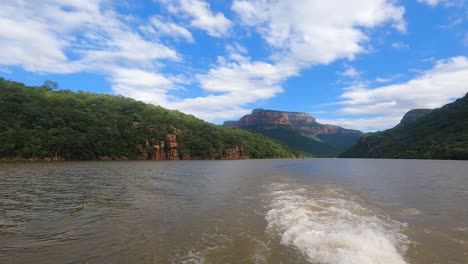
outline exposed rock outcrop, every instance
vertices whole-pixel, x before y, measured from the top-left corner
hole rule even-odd
[[[350,134],[359,135],[363,133],[356,130],[347,129],[332,125],[321,124],[317,122],[315,118],[306,113],[298,112],[288,112],[272,110],[256,109],[252,111],[252,113],[244,116],[238,121],[228,121],[224,122],[224,125],[229,126],[245,128],[262,129],[272,129],[290,127],[295,130],[314,135],[327,134]]]
[[[226,154],[224,158],[224,159],[231,160],[239,160],[248,159],[248,158],[245,154],[243,146],[235,146],[235,147],[227,149],[226,150]]]
[[[191,155],[186,153],[182,154],[179,154],[179,144],[177,141],[177,135],[180,135],[180,130],[174,128],[171,133],[167,133],[164,138],[165,139],[160,141],[153,138],[146,140],[145,144],[140,144],[136,146],[136,151],[142,154],[136,159],[141,160],[177,160],[181,159],[186,160],[190,160],[194,158]],[[222,154],[221,159],[228,160],[237,160],[248,159],[248,157],[245,153],[244,147],[236,145],[235,147],[225,149]],[[217,157],[213,157],[210,159],[214,159]]]
[[[177,137],[175,134],[169,133],[165,135],[165,141],[159,141],[155,139],[147,139],[145,145],[140,145],[142,144],[136,146],[137,150],[142,154],[137,158],[140,160],[178,160],[180,159],[178,151],[178,142],[176,141]],[[189,159],[188,157],[185,158]]]
[[[167,134],[166,137],[167,147],[168,149],[166,157],[169,160],[177,160],[181,159],[179,158],[178,149],[177,151],[178,144],[176,140],[177,136],[174,134]]]

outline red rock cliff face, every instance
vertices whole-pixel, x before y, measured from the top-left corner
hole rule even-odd
[[[233,148],[226,149],[226,153],[223,159],[232,160],[240,160],[247,159],[249,158],[245,155],[243,146],[236,146]]]
[[[325,134],[361,134],[361,131],[347,129],[332,125],[327,125],[318,123],[315,118],[306,113],[296,112],[286,112],[270,110],[256,109],[252,111],[252,113],[243,117],[238,121],[227,121],[223,125],[247,128],[274,129],[280,127],[289,126],[296,130],[314,135]]]
[[[293,112],[287,112],[275,111],[259,109],[255,109],[252,113],[243,117],[239,121],[231,122],[226,122],[226,125],[230,125],[240,127],[253,127],[269,129],[270,128],[275,128],[279,125],[290,125],[294,126],[305,122],[311,123],[316,121],[316,119],[305,113]]]
[[[167,133],[164,141],[159,141],[155,139],[147,139],[145,145],[137,145],[137,150],[142,154],[137,158],[140,160],[178,160],[180,159],[177,148],[178,144],[176,140],[177,136],[171,133]]]
[[[137,158],[140,160],[178,160],[182,158],[184,160],[190,160],[194,158],[188,154],[184,154],[181,158],[178,151],[179,145],[177,141],[177,136],[178,132],[166,134],[164,141],[160,141],[153,139],[146,140],[146,143],[143,145],[137,145],[137,150],[142,154]],[[245,153],[243,146],[236,146],[231,148],[227,148],[223,153],[221,159],[230,160],[237,160],[248,159]]]
[[[176,140],[176,135],[172,134],[167,134],[166,137],[166,141],[168,144],[168,152],[166,155],[167,159],[170,160],[179,160],[179,156],[177,148],[178,146],[178,144]]]

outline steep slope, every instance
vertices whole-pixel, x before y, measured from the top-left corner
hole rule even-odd
[[[19,158],[43,160],[110,159],[234,159],[257,158],[283,158],[296,157],[300,154],[284,145],[262,136],[239,129],[214,125],[177,111],[171,111],[158,106],[147,104],[125,97],[64,90],[54,91],[46,86],[42,87],[27,87],[23,84],[0,79],[0,159],[14,159]]]
[[[341,157],[352,158],[407,158],[411,159],[415,158],[422,159],[468,159],[468,93],[466,96],[441,108],[433,110],[419,118],[410,122],[404,122],[405,117],[399,125],[391,129],[375,133],[369,133],[362,136],[358,144],[354,146],[341,155]]]
[[[404,115],[400,123],[401,124],[409,124],[417,120],[431,112],[432,112],[433,109],[415,109],[411,110]]]
[[[238,127],[259,133],[282,142],[293,148],[298,150],[309,156],[322,157],[335,157],[352,145],[356,143],[362,132],[343,128],[336,126],[317,123],[315,118],[306,113],[296,112],[288,112],[272,110],[254,109],[252,113],[243,117],[238,121],[226,121],[223,125]]]

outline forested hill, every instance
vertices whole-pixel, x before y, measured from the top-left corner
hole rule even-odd
[[[74,92],[67,90],[53,90],[51,84],[38,87],[28,87],[21,83],[8,81],[0,77],[0,159],[76,160],[119,159],[232,159],[259,158],[290,158],[300,156],[297,152],[282,144],[262,136],[245,131],[241,129],[214,125],[177,111],[172,111],[125,97],[85,92]]]
[[[466,96],[441,108],[430,111],[426,110],[424,115],[411,122],[403,122],[391,129],[381,132],[365,134],[361,137],[360,142],[341,155],[341,157],[354,158],[388,158],[431,159],[468,159],[468,93]]]

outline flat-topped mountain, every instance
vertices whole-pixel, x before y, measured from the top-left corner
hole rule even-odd
[[[400,124],[393,128],[381,132],[364,134],[360,139],[358,143],[341,155],[341,157],[352,158],[394,158],[417,159],[468,159],[468,93],[466,96],[442,107],[434,110],[425,109],[411,110],[405,115]]]
[[[247,130],[251,130],[282,142],[311,156],[328,157],[332,157],[336,156],[356,142],[363,132],[344,128],[338,126],[318,123],[315,118],[306,113],[300,112],[290,112],[274,110],[256,109],[252,111],[252,113],[244,116],[237,121],[226,121],[223,125],[242,128]]]
[[[245,115],[238,121],[228,121],[224,122],[224,125],[244,128],[267,129],[275,129],[288,127],[298,131],[315,135],[326,134],[350,134],[359,135],[363,133],[356,130],[346,129],[338,126],[318,123],[315,118],[306,113],[300,112],[289,112],[274,110],[254,109],[251,114]]]
[[[294,126],[305,122],[309,123],[316,122],[315,118],[306,113],[296,112],[288,112],[272,110],[254,109],[251,114],[246,115],[238,121],[227,121],[223,124],[225,125],[241,127],[262,127],[266,129],[271,128],[275,128],[279,125],[290,125]]]

